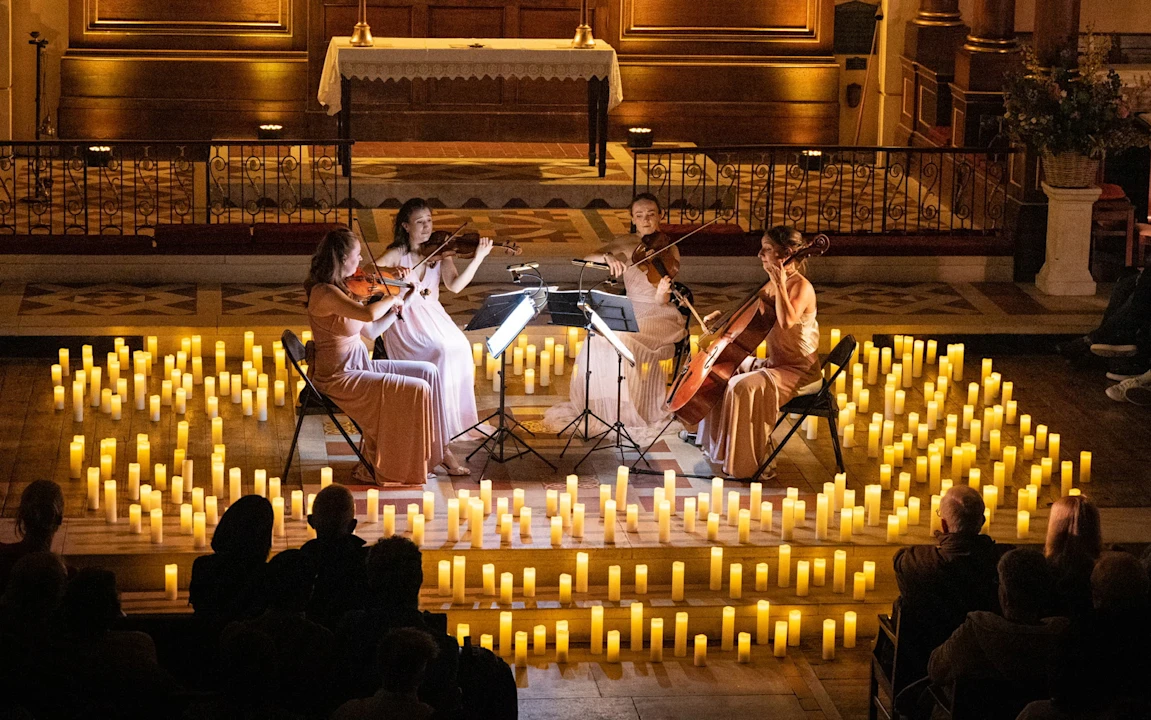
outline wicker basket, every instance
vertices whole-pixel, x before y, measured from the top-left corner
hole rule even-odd
[[[1045,151],[1042,155],[1042,163],[1046,183],[1052,187],[1065,188],[1086,188],[1095,185],[1097,177],[1100,161],[1074,152],[1066,152],[1054,154]]]

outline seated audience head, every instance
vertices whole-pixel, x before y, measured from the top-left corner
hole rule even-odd
[[[36,552],[23,556],[14,566],[0,603],[4,607],[17,616],[33,619],[43,619],[51,615],[60,604],[67,581],[67,571],[58,557],[50,552]]]
[[[212,538],[211,547],[216,554],[238,560],[266,561],[271,548],[271,537],[274,519],[271,503],[266,499],[258,495],[246,495],[230,506],[220,519]]]
[[[78,571],[68,584],[64,594],[63,603],[64,621],[70,633],[79,637],[98,637],[110,630],[114,622],[123,617],[114,572],[98,568],[85,568]]]
[[[958,485],[952,487],[944,496],[941,501],[939,511],[943,530],[945,534],[976,535],[980,533],[984,520],[985,505],[981,496],[977,491],[967,485]]]
[[[1113,615],[1125,615],[1133,613],[1141,613],[1146,610],[1151,582],[1139,561],[1131,554],[1124,552],[1106,552],[1101,555],[1091,575],[1092,600],[1096,611]]]
[[[60,487],[57,483],[47,480],[38,480],[29,484],[22,493],[15,526],[17,535],[30,541],[44,543],[46,549],[50,546],[52,538],[62,524],[64,508],[64,498]]]
[[[387,606],[408,607],[418,607],[420,588],[423,582],[422,557],[420,549],[410,539],[400,536],[394,536],[379,540],[368,552],[367,567],[368,584],[374,604]]]
[[[277,667],[277,656],[274,639],[266,633],[247,627],[242,627],[235,632],[227,634],[220,642],[219,659],[222,694],[228,703],[244,707],[265,707],[274,704],[278,690],[278,674],[271,670]]]
[[[432,637],[424,631],[413,628],[401,628],[390,632],[382,639],[378,652],[379,665],[382,676],[382,687],[388,693],[414,695],[421,684],[428,664],[438,655],[439,649]]]
[[[332,484],[324,488],[315,496],[311,512],[308,516],[308,523],[316,531],[317,537],[322,540],[344,536],[352,534],[356,526],[354,497],[344,485]]]
[[[1100,515],[1098,510],[1087,498],[1080,495],[1062,497],[1055,501],[1051,508],[1048,524],[1044,553],[1048,560],[1058,564],[1065,559],[1069,560],[1084,557],[1093,561],[1099,557],[1102,547]]]
[[[300,549],[288,549],[277,554],[268,562],[265,578],[267,589],[268,604],[273,608],[296,613],[303,613],[313,593],[316,571],[311,561]]]
[[[305,281],[305,291],[310,296],[311,289],[319,284],[330,284],[343,287],[344,278],[352,274],[359,262],[359,240],[349,228],[338,228],[327,233],[312,256],[308,277]]]
[[[1054,584],[1051,572],[1043,555],[1034,550],[1019,548],[1010,551],[1003,555],[998,564],[999,586],[999,598],[1003,616],[1012,622],[1037,623],[1044,615],[1054,592]]]

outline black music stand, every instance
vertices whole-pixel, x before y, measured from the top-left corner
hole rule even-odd
[[[556,435],[575,427],[560,457],[568,450],[572,441],[579,433],[579,423],[583,422],[583,441],[595,439],[596,443],[574,467],[578,468],[595,450],[619,448],[622,460],[624,448],[641,449],[628,432],[620,419],[622,407],[622,382],[624,378],[622,366],[626,352],[628,362],[634,366],[634,359],[615,337],[606,337],[616,332],[637,332],[638,326],[630,300],[623,296],[592,290],[556,292],[549,296],[549,310],[552,324],[586,328],[588,348],[587,359],[590,360],[590,343],[598,335],[608,340],[617,354],[617,421],[610,423],[590,410],[590,362],[585,360],[585,405],[581,413]],[[594,435],[590,434],[590,421],[593,417],[608,429]],[[610,445],[602,444],[614,433],[615,440]]]
[[[464,329],[475,330],[496,327],[496,331],[487,341],[489,351],[498,361],[497,371],[500,377],[500,395],[498,409],[455,437],[462,435],[474,429],[485,436],[484,441],[466,457],[468,461],[481,450],[488,449],[488,459],[504,463],[530,453],[535,455],[552,469],[556,467],[514,432],[514,428],[519,428],[533,437],[536,436],[506,411],[506,384],[504,370],[503,353],[519,333],[538,312],[541,305],[536,305],[531,301],[541,293],[535,289],[489,296]],[[479,427],[497,417],[495,431],[489,434]],[[509,455],[506,447],[509,441],[517,451]],[[493,348],[493,339],[499,344],[497,352],[491,352]]]

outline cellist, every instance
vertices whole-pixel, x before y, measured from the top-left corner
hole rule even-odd
[[[642,443],[645,428],[661,429],[669,417],[664,402],[666,395],[666,377],[660,365],[661,361],[673,358],[675,345],[686,333],[684,317],[671,302],[672,280],[664,276],[655,283],[639,265],[629,266],[644,237],[655,235],[659,231],[661,211],[657,198],[648,192],[635,196],[629,207],[630,216],[637,232],[619,236],[599,250],[586,256],[585,260],[607,264],[613,276],[622,279],[626,294],[632,303],[639,328],[637,333],[620,333],[620,339],[635,356],[635,368],[624,364],[625,380],[621,389],[622,397],[620,419]],[[575,361],[571,375],[569,400],[547,410],[544,421],[547,429],[560,430],[578,414],[584,407],[585,369],[590,362],[591,370],[589,409],[608,422],[616,421],[616,385],[618,366],[615,352],[604,338],[594,338],[591,343],[585,343]],[[678,248],[672,247],[665,251],[668,264],[678,264]]]
[[[802,235],[790,226],[776,226],[764,232],[758,257],[769,279],[762,301],[773,303],[777,320],[766,338],[767,359],[746,361],[740,373],[730,378],[723,398],[700,425],[697,437],[707,457],[731,477],[750,477],[775,448],[770,434],[778,417],[780,407],[795,396],[797,390],[818,377],[819,367],[817,352],[819,337],[816,294],[811,282],[802,274],[804,262],[786,264],[790,256],[806,245]],[[774,469],[769,467],[763,478],[772,478]],[[712,319],[720,313],[713,313],[706,320]]]

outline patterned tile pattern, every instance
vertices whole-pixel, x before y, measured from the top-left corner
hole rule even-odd
[[[530,252],[547,254],[549,248],[569,254],[575,245],[592,249],[614,236],[628,232],[629,220],[627,210],[578,210],[556,209],[519,210],[500,209],[434,210],[433,215],[437,228],[453,228],[466,221],[470,224],[468,229],[489,235],[500,240],[514,242],[524,247],[530,245]],[[372,209],[357,212],[365,237],[370,241],[383,241],[390,238],[396,210]]]
[[[305,314],[306,296],[301,284],[225,284],[221,286],[222,306],[224,315],[276,315],[289,313]]]
[[[945,283],[908,283],[904,284],[854,283],[822,284],[818,285],[820,312],[836,315],[882,314],[891,315],[947,314],[964,315],[974,315],[980,312],[950,285]]]
[[[68,284],[41,283],[25,285],[20,315],[82,315],[111,316],[132,315],[155,316],[195,315],[197,310],[197,286],[190,284],[128,284],[124,283]]]

